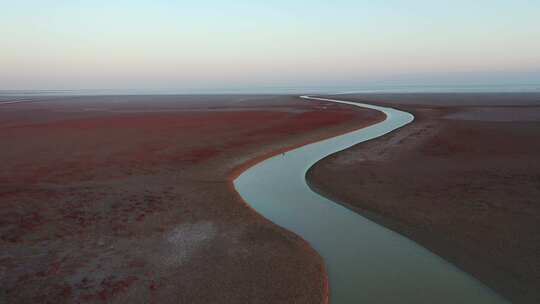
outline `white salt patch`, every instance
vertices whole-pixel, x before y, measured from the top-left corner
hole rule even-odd
[[[162,261],[168,266],[178,266],[187,261],[193,254],[199,248],[213,239],[216,234],[216,227],[210,222],[200,222],[192,224],[183,224],[177,227],[170,232],[166,234],[164,241],[165,243],[166,250]]]

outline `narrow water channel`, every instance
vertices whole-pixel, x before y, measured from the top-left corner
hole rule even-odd
[[[507,303],[502,298],[480,282],[414,242],[363,217],[336,203],[313,192],[306,183],[305,175],[309,168],[322,158],[356,144],[384,135],[413,121],[414,117],[409,113],[389,108],[338,100],[301,96],[305,99],[341,103],[378,110],[386,113],[386,120],[359,130],[304,146],[261,162],[242,173],[234,182],[235,187],[245,201],[261,214],[273,222],[303,237],[324,259],[328,270],[330,289],[330,303]]]

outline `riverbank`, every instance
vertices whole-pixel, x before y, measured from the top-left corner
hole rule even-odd
[[[516,303],[535,303],[539,301],[540,247],[539,235],[540,209],[539,164],[540,146],[537,139],[540,132],[540,94],[380,94],[376,95],[340,95],[339,99],[373,103],[396,107],[415,114],[415,122],[399,131],[333,155],[316,164],[308,173],[308,182],[320,193],[342,203],[352,209],[414,240],[468,272]]]
[[[108,97],[68,97],[2,105],[0,109],[0,141],[2,145],[0,171],[0,240],[3,251],[0,257],[0,300],[7,302],[27,302],[45,298],[56,303],[70,302],[167,303],[171,302],[216,303],[248,302],[253,303],[322,303],[326,299],[324,264],[318,254],[301,238],[276,226],[254,212],[231,189],[231,179],[244,167],[268,156],[268,151],[281,151],[358,128],[381,118],[379,113],[326,103],[306,102],[295,97],[276,96],[112,96]]]

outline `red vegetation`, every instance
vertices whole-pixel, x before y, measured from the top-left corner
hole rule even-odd
[[[371,122],[372,116],[336,107],[321,108],[315,103],[299,102],[295,99],[286,99],[285,106],[278,105],[260,110],[255,107],[217,111],[191,111],[134,113],[62,111],[80,107],[84,103],[55,105],[61,111],[53,111],[47,103],[15,104],[7,111],[0,111],[0,160],[0,246],[12,251],[0,257],[0,270],[6,269],[11,275],[0,278],[0,284],[6,291],[5,295],[14,302],[38,302],[45,297],[53,303],[89,301],[94,302],[112,301],[118,295],[126,296],[130,286],[158,299],[163,299],[162,290],[171,290],[166,280],[177,279],[171,273],[157,274],[152,272],[156,264],[148,260],[156,247],[130,247],[142,240],[149,242],[163,237],[163,233],[180,224],[206,219],[228,225],[228,221],[257,222],[261,219],[251,214],[228,190],[227,175],[238,159],[294,136],[353,120]],[[284,250],[283,267],[293,257],[299,257],[293,265],[316,263],[319,257],[312,253],[305,258],[307,250],[290,252],[296,244],[282,243],[279,232],[271,232],[277,243],[273,250]],[[247,277],[241,268],[225,268],[224,272],[234,272],[239,280],[261,281]],[[251,257],[260,257],[252,243],[232,245],[248,249]],[[143,273],[153,279],[149,282],[135,277]],[[308,280],[311,284],[322,274],[318,272]],[[290,277],[290,283],[307,284]],[[230,242],[220,242],[218,246],[232,246]],[[296,294],[297,290],[291,287],[287,294]],[[218,182],[209,185],[207,176]],[[207,166],[208,160],[218,160],[211,166]],[[13,254],[27,251],[29,256]],[[302,137],[294,141],[302,145]],[[225,265],[237,265],[230,260]],[[318,289],[310,293],[315,297]]]
[[[199,163],[222,153],[233,152],[247,145],[256,144],[271,140],[280,135],[296,134],[346,121],[356,117],[354,112],[339,110],[311,111],[298,112],[243,111],[235,112],[182,112],[171,114],[150,113],[131,115],[123,114],[111,117],[103,117],[61,120],[46,123],[28,124],[24,123],[6,128],[0,140],[13,143],[9,149],[2,152],[3,164],[1,164],[0,182],[9,183],[36,184],[44,181],[53,182],[70,181],[74,180],[87,181],[105,177],[118,177],[124,175],[133,175],[135,171],[152,170],[158,164],[171,163]]]

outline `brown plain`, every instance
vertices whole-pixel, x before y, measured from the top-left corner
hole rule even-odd
[[[392,94],[339,96],[344,99],[388,105],[408,111],[416,116],[415,122],[384,137],[358,145],[329,157],[316,164],[308,173],[308,180],[313,189],[386,226],[414,240],[468,272],[516,303],[540,303],[540,94]]]

